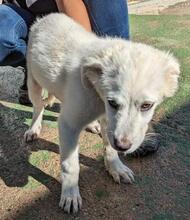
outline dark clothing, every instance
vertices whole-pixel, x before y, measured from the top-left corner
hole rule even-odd
[[[56,4],[55,0],[32,0],[34,1],[28,0],[15,0],[17,1],[11,0],[4,0],[5,3],[13,3],[20,7],[29,11],[34,15],[44,15],[48,14],[52,12],[58,12],[57,4]]]

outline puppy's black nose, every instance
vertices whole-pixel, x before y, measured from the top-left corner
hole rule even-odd
[[[127,138],[123,138],[120,140],[119,140],[116,138],[114,138],[114,144],[115,148],[119,151],[124,151],[129,150],[132,145],[132,144]]]

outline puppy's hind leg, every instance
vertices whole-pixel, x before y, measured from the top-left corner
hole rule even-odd
[[[33,105],[33,115],[31,127],[25,132],[24,137],[25,141],[27,142],[31,141],[35,139],[39,136],[41,129],[42,125],[41,125],[44,109],[44,103],[42,97],[42,93],[43,89],[42,88],[35,80],[30,74],[28,77],[28,87],[29,97]]]
[[[107,126],[105,118],[101,118],[100,122],[102,135],[103,141],[105,147],[105,151],[104,160],[106,169],[113,178],[116,181],[114,182],[120,183],[120,179],[122,178],[123,182],[126,183],[131,183],[134,181],[133,172],[127,166],[123,164],[118,155],[118,152],[115,150],[113,148],[110,144],[106,133],[106,128]]]

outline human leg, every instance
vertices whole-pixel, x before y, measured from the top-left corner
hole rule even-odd
[[[13,5],[11,4],[5,5],[7,4],[4,4],[0,5],[0,31],[1,29],[0,36],[0,64],[3,65],[3,63],[7,56],[15,52],[19,53],[22,55],[22,59],[25,59],[26,51],[26,41],[28,33],[28,22],[22,18],[24,17],[17,13],[19,12],[14,10],[13,7],[9,7]],[[13,6],[15,7],[14,8],[18,8],[17,6]],[[27,11],[26,14],[28,13]]]
[[[83,0],[87,8],[91,23],[92,29],[97,35],[102,36],[115,36],[120,37],[125,39],[129,39],[129,26],[128,9],[126,0],[122,0],[112,1],[110,4],[110,0]]]
[[[21,95],[19,99],[24,97],[26,104],[26,100],[28,104],[28,100],[27,89],[26,83],[27,77],[25,66],[25,60],[27,44],[27,38],[29,27],[29,26],[32,22],[34,18],[35,17],[25,10],[20,8],[13,4],[4,4],[0,5],[0,39],[0,66],[10,65],[15,67],[20,65],[24,67],[25,71],[24,72],[25,75],[24,79],[23,84],[19,92]]]

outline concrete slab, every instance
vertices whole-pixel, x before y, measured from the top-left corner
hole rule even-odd
[[[149,0],[145,1],[135,1],[129,2],[128,7],[129,5],[129,14],[146,15],[160,15],[163,10],[168,8],[169,7],[179,3],[186,2],[186,0]]]
[[[15,68],[8,66],[2,67],[1,65],[0,70],[0,94],[1,100],[12,101],[13,101],[17,100],[18,96],[18,91],[23,82],[24,74],[21,67]]]

